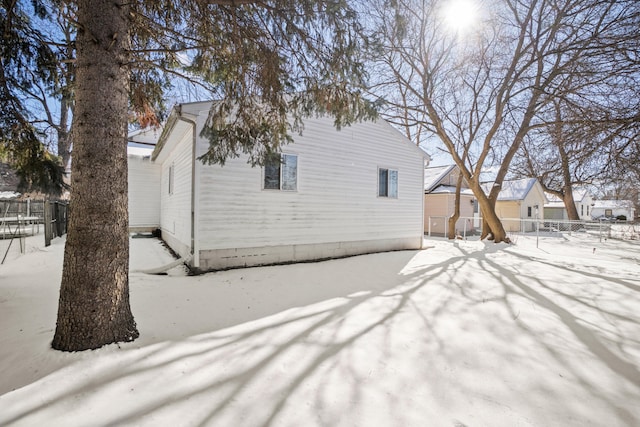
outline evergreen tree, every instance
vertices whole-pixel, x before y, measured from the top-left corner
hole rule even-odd
[[[210,112],[206,133],[211,142],[210,149],[203,157],[203,161],[221,163],[227,158],[247,153],[252,164],[259,164],[291,139],[290,134],[301,129],[304,117],[324,112],[335,117],[336,127],[374,115],[372,106],[358,92],[364,81],[364,69],[359,57],[361,41],[357,16],[344,0],[301,1],[191,0],[178,2],[165,0],[122,3],[103,0],[80,0],[75,2],[77,35],[76,42],[72,193],[57,324],[52,346],[58,350],[73,351],[97,348],[109,343],[134,340],[138,333],[129,302],[128,279],[128,239],[126,137],[129,111],[146,123],[158,123],[165,93],[175,78],[185,79],[218,100]]]
[[[3,1],[0,10],[0,28],[2,32],[2,43],[0,47],[0,103],[2,110],[0,117],[0,158],[11,164],[16,170],[21,179],[20,190],[25,191],[38,190],[48,194],[59,194],[66,186],[63,180],[64,169],[59,159],[48,151],[43,142],[44,135],[34,124],[34,118],[27,104],[28,93],[36,84],[51,85],[55,78],[56,58],[42,33],[33,24],[33,18],[47,19],[47,13],[38,1],[33,3],[33,10],[28,10],[22,2]]]

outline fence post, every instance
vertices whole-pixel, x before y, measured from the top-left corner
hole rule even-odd
[[[61,211],[62,211],[60,202],[56,202],[55,204],[56,210],[56,221],[57,237],[61,237],[63,234],[63,228],[64,224],[62,222],[62,218]]]
[[[45,248],[51,245],[52,236],[51,238],[52,230],[51,215],[50,204],[48,200],[44,200],[44,226]]]

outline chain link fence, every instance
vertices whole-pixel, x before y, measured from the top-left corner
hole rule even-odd
[[[540,219],[501,218],[503,226],[508,235],[517,235],[521,234],[545,236],[556,236],[556,237],[577,235],[586,237],[594,240],[613,239],[636,241],[640,242],[640,224],[626,221],[579,221]],[[456,223],[455,232],[456,237],[464,239],[474,236],[480,236],[482,229],[482,218],[476,217],[460,217]],[[449,225],[449,217],[441,216],[429,216],[428,221],[428,226],[425,232],[429,237],[448,237]]]

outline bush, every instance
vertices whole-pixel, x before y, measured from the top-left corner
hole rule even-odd
[[[628,218],[624,215],[619,215],[615,218],[618,220],[622,221],[626,221],[627,219]]]

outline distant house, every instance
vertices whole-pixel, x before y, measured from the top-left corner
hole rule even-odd
[[[14,170],[8,165],[10,164],[0,162],[0,200],[12,200],[20,197],[21,193],[17,191],[18,189],[20,179]],[[0,216],[2,215],[0,212]]]
[[[164,241],[178,254],[188,259],[194,269],[203,271],[227,268],[322,259],[381,251],[422,248],[423,236],[424,167],[428,156],[384,121],[358,123],[337,132],[330,118],[306,119],[304,135],[294,135],[294,142],[283,147],[280,162],[254,168],[247,164],[247,156],[228,159],[224,166],[206,165],[197,160],[209,147],[209,142],[200,136],[211,106],[210,102],[180,104],[173,109],[149,161],[143,160],[130,166],[130,171],[141,165],[160,169],[145,173],[159,175],[152,179],[130,177],[130,200],[134,222],[136,199],[145,194],[159,194],[159,216],[154,219]],[[150,201],[139,204],[148,206]]]
[[[548,201],[544,206],[544,219],[564,220],[568,220],[568,216],[565,205],[563,200],[556,196],[545,192]],[[586,189],[573,189],[573,195],[574,201],[580,220],[590,220],[593,201],[592,197]]]
[[[606,218],[616,218],[620,216],[625,216],[626,220],[631,221],[635,219],[635,208],[633,202],[629,200],[595,200],[592,208],[591,217],[596,220]]]
[[[455,196],[457,181],[460,171],[456,165],[428,167],[424,170],[425,193],[424,200],[424,226],[426,233],[446,235],[448,231],[448,219],[455,211]],[[460,217],[455,226],[457,234],[471,234],[479,224],[471,219],[478,210],[473,193],[468,187],[467,182],[463,179],[460,195]]]
[[[128,133],[128,177],[129,195],[128,199],[129,221],[129,227],[132,232],[152,231],[159,228],[160,220],[160,188],[161,170],[160,165],[151,161],[151,155],[162,129],[148,129]]]
[[[495,208],[497,216],[500,218],[506,231],[535,231],[535,219],[542,218],[544,205],[547,201],[542,187],[536,178],[525,178],[514,180],[505,180],[502,185]],[[483,189],[487,195],[495,184],[492,182],[482,184]],[[521,221],[523,220],[533,220],[531,221]]]

